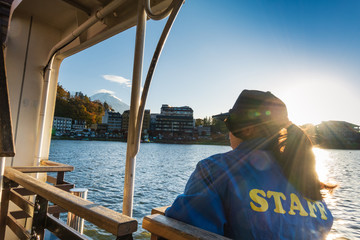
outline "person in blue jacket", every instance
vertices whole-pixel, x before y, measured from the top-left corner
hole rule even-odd
[[[325,188],[330,190],[335,187],[320,182],[315,169],[315,157],[312,151],[312,144],[310,140],[300,128],[289,121],[285,104],[271,93],[253,90],[243,90],[225,120],[226,125],[229,130],[229,135],[232,151],[212,156],[199,162],[186,185],[184,193],[177,197],[171,207],[166,210],[165,215],[209,231],[235,239],[324,239],[330,230],[333,222],[333,217],[324,201],[320,191]]]

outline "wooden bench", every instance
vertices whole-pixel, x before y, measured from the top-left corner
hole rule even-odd
[[[151,240],[165,239],[174,240],[221,240],[229,240],[229,238],[207,231],[191,225],[185,223],[165,216],[164,213],[167,207],[162,207],[153,209],[151,215],[145,216],[142,223],[142,227],[147,230],[151,233]]]

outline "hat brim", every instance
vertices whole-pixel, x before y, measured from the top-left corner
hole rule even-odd
[[[226,120],[225,119],[229,117],[230,113],[228,112],[226,113],[222,113],[217,115],[213,115],[212,118],[222,121]]]

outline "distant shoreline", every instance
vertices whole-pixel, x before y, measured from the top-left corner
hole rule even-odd
[[[143,143],[153,143],[172,144],[179,144],[200,145],[215,145],[226,146],[230,146],[230,144],[229,140],[216,140],[204,139],[201,139],[197,140],[188,141],[182,140],[183,141],[178,140],[159,140],[147,142],[140,142]],[[53,140],[67,140],[88,141],[101,141],[120,142],[128,142],[124,140],[117,138],[84,138],[58,137],[54,136],[50,139]]]
[[[199,145],[213,145],[226,146],[230,146],[230,144],[229,140],[217,140],[203,139],[200,139],[196,140],[189,141],[181,140],[159,140],[147,142],[140,142],[143,143],[151,143],[172,144],[178,144]],[[120,142],[126,142],[125,140],[118,138],[79,138],[73,137],[75,138],[67,137],[58,137],[54,136],[50,139],[55,140],[67,140],[88,141],[99,141]],[[319,148],[324,149],[345,150],[360,150],[360,148],[358,145],[348,146],[325,145],[321,144],[317,144],[313,146]]]

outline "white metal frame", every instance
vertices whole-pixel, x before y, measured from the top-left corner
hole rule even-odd
[[[132,88],[130,111],[127,146],[124,187],[123,208],[123,214],[132,217],[135,175],[136,161],[136,156],[139,150],[145,104],[151,81],[158,60],[170,30],[179,10],[184,2],[184,0],[173,0],[167,9],[157,15],[155,15],[151,12],[149,0],[139,0],[138,11],[138,19],[136,35],[136,40]],[[142,71],[143,57],[146,23],[146,15],[147,15],[155,20],[161,19],[169,15],[170,14],[169,18],[165,26],[157,46],[155,50],[154,55],[150,64],[141,99],[139,98],[140,94]]]

